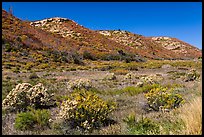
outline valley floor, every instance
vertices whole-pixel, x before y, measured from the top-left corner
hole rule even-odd
[[[63,67],[56,68],[56,70],[49,70],[27,71],[16,73],[8,69],[3,69],[2,74],[2,101],[6,96],[17,84],[26,82],[33,85],[41,83],[46,87],[49,93],[54,93],[57,98],[67,95],[69,96],[71,93],[67,87],[67,83],[79,79],[87,79],[91,82],[91,86],[95,89],[93,92],[103,99],[106,100],[111,100],[117,103],[117,109],[111,113],[110,118],[116,123],[106,126],[94,130],[90,133],[85,133],[78,131],[73,131],[67,132],[59,131],[50,127],[41,131],[22,131],[16,130],[14,126],[16,115],[16,113],[12,113],[2,112],[2,134],[104,134],[178,134],[203,134],[198,130],[192,130],[192,127],[187,127],[190,125],[194,125],[198,127],[203,124],[197,125],[193,122],[197,120],[195,116],[191,123],[185,123],[187,118],[182,116],[189,111],[194,117],[194,107],[188,109],[186,106],[193,105],[197,100],[197,103],[201,103],[202,99],[202,63],[191,61],[192,64],[189,65],[190,60],[183,63],[177,63],[175,66],[175,61],[169,61],[161,64],[162,61],[154,61],[151,65],[148,61],[148,65],[144,65],[145,63],[135,65],[134,63],[127,67],[125,63],[117,62],[92,62],[93,64],[85,66],[82,66],[83,69],[71,68],[73,69]],[[156,111],[149,109],[148,102],[145,96],[145,92],[137,92],[141,86],[136,85],[141,81],[141,77],[148,77],[150,76],[154,76],[157,85],[177,88],[178,92],[184,99],[185,103],[181,106],[172,110],[164,111]],[[146,118],[149,119],[159,127],[158,131],[147,129],[142,130],[135,125],[132,128],[126,120],[131,115],[135,117],[136,121]],[[188,81],[186,75],[194,68],[199,77]],[[49,109],[52,119],[54,119],[58,113],[59,109],[57,106]],[[201,110],[198,105],[196,109]],[[197,118],[202,116],[198,114]]]

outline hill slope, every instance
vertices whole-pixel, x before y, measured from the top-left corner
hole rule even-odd
[[[201,51],[197,48],[187,43],[181,41],[175,38],[165,37],[145,37],[141,35],[131,33],[127,31],[106,30],[99,30],[101,31],[96,31],[98,32],[101,34],[102,34],[119,43],[121,43],[127,46],[131,46],[131,47],[136,49],[138,53],[139,53],[144,56],[146,56],[152,58],[177,58],[181,59],[192,58],[196,58],[202,56],[202,55]]]
[[[3,58],[7,55],[12,55],[16,57],[24,56],[22,54],[26,54],[25,58],[29,58],[31,61],[36,60],[32,57],[34,53],[43,56],[43,60],[49,60],[54,61],[53,56],[59,56],[59,59],[62,54],[68,58],[73,55],[65,55],[66,54],[72,54],[76,52],[78,54],[83,54],[84,51],[88,51],[90,53],[94,56],[98,58],[112,54],[117,54],[118,50],[122,50],[128,53],[134,53],[136,52],[129,47],[125,46],[107,38],[107,37],[96,32],[83,27],[72,21],[68,19],[58,18],[45,19],[39,23],[34,23],[21,20],[8,13],[4,10],[2,10],[2,40]]]
[[[85,52],[89,53],[88,55],[96,59],[103,59],[107,60],[116,59],[121,59],[120,51],[126,55],[139,58],[143,57],[151,59],[178,59],[193,58],[197,57],[202,56],[201,51],[190,45],[184,42],[171,38],[168,39],[167,44],[163,43],[163,41],[154,37],[146,37],[125,31],[94,31],[84,27],[71,20],[63,18],[56,17],[33,22],[23,21],[8,13],[4,10],[2,10],[2,48],[3,66],[11,67],[12,66],[23,66],[29,68],[36,66],[47,67],[51,64],[60,65],[60,63],[72,63],[72,62],[81,64],[79,60],[86,56],[83,56]],[[169,44],[171,45],[172,42],[181,45],[179,49],[177,48],[169,48]]]
[[[149,37],[153,40],[164,47],[165,48],[179,54],[184,54],[185,57],[193,58],[197,57],[201,57],[202,55],[201,51],[197,48],[187,43],[175,38],[165,37]]]

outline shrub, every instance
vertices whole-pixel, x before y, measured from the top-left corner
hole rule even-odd
[[[115,54],[108,54],[104,55],[100,58],[103,60],[108,60],[106,61],[115,60],[121,60],[121,55]]]
[[[52,95],[50,95],[47,93],[47,89],[45,89],[43,85],[40,83],[34,86],[28,83],[21,83],[23,84],[19,84],[14,88],[9,93],[3,101],[2,104],[2,108],[7,110],[14,111],[23,111],[27,110],[27,107],[30,106],[37,108],[47,107],[53,105]]]
[[[123,89],[116,90],[112,93],[117,94],[119,94],[126,93],[132,96],[135,95],[137,95],[141,93],[145,93],[152,89],[161,86],[158,84],[147,85],[149,84],[142,86],[143,87],[128,86],[123,88]]]
[[[25,66],[23,67],[27,70],[31,70],[32,67],[36,65],[32,62],[27,62]]]
[[[164,79],[162,76],[159,76],[155,74],[156,75],[151,75],[143,77],[140,77],[140,81],[146,84],[153,84],[158,83]]]
[[[18,113],[16,118],[15,121],[15,128],[19,130],[31,130],[36,127],[38,129],[42,129],[47,127],[48,126],[49,126],[50,113],[49,111],[44,109],[43,110],[37,109],[39,110],[32,109],[30,108],[31,111],[27,112]]]
[[[12,71],[15,73],[19,73],[20,72],[20,68],[17,66],[13,68],[12,67]]]
[[[66,121],[72,123],[72,127],[74,128],[78,127],[82,129],[91,131],[92,129],[97,128],[105,124],[109,114],[115,109],[115,107],[114,103],[106,101],[105,101],[100,98],[95,94],[84,90],[80,90],[82,91],[77,91],[71,94],[71,95],[67,100],[62,103],[60,110],[59,116]]]
[[[28,112],[25,112],[17,114],[15,121],[15,128],[19,130],[29,130],[34,128],[35,120],[32,114],[33,113]]]
[[[155,88],[151,89],[148,93],[145,94],[146,99],[147,97],[149,107],[152,108],[152,109],[157,111],[162,110],[167,110],[172,109],[177,107],[184,102],[184,100],[180,94],[174,93],[174,89],[173,88],[169,89],[165,87],[165,88],[160,86],[160,87]]]
[[[43,63],[39,64],[37,68],[42,69],[48,68],[49,66],[49,64],[47,63]]]
[[[5,48],[5,52],[11,52],[12,51],[12,47],[9,43],[5,43],[7,44],[4,44]]]
[[[96,60],[96,57],[91,54],[90,52],[86,51],[84,51],[83,54],[83,58],[85,59]]]
[[[83,59],[82,59],[78,53],[73,53],[72,56],[74,64],[83,65],[84,65]]]
[[[2,80],[2,101],[10,91],[14,88],[14,83],[16,83],[11,81],[11,80]]]
[[[191,70],[190,71],[190,72],[186,74],[186,77],[184,81],[186,82],[191,81],[193,81],[200,78],[200,74],[197,74],[199,73],[195,71],[197,70],[193,69]]]
[[[116,78],[115,74],[113,73],[109,73],[111,74],[107,74],[104,79],[107,80],[115,80]]]
[[[80,89],[84,89],[88,90],[92,88],[93,88],[91,81],[88,79],[77,79],[73,81],[69,81],[67,84],[69,86],[67,86],[69,90]]]
[[[180,78],[186,75],[186,73],[184,72],[170,71],[166,73],[168,73],[171,74],[170,79],[176,80],[174,79],[179,78]]]
[[[124,77],[124,79],[133,79],[135,76],[135,74],[131,72],[129,73],[127,73]]]
[[[127,123],[128,127],[129,134],[142,135],[154,134],[158,134],[159,132],[159,125],[155,122],[150,119],[145,117],[144,119],[142,115],[142,118],[138,120],[137,121],[134,114],[130,114],[130,115],[126,117],[123,121]]]
[[[29,79],[35,79],[39,78],[37,74],[34,72],[30,74]]]
[[[117,75],[125,75],[130,71],[123,69],[116,69],[109,71],[112,72],[116,74]]]

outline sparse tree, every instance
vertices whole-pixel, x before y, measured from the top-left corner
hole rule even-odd
[[[9,13],[13,15],[13,9],[11,5],[9,8]]]

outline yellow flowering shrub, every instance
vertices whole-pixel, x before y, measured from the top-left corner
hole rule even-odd
[[[160,110],[164,111],[165,110],[169,110],[177,107],[184,102],[184,100],[180,94],[175,93],[173,88],[168,89],[167,87],[160,87],[162,86],[155,88],[151,89],[148,93],[145,94],[146,99],[147,97],[149,107],[153,109],[154,110],[158,111]]]
[[[90,92],[84,91],[86,90],[82,90],[80,91],[76,91],[71,94],[71,95],[66,101],[62,102],[59,115],[59,118],[63,119],[68,122],[70,122],[71,120],[72,126],[74,128],[78,127],[85,130],[91,130],[94,128],[100,127],[101,126],[105,123],[107,119],[109,114],[114,110],[116,106],[114,102],[106,101],[105,101],[100,98],[95,94]]]

